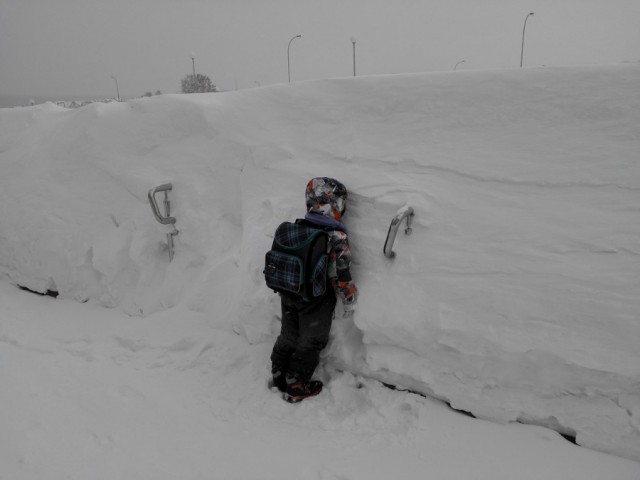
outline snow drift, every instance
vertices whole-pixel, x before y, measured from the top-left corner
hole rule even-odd
[[[178,306],[213,315],[211,320],[233,328],[251,344],[273,341],[279,313],[278,299],[262,282],[263,257],[278,223],[304,214],[304,183],[314,175],[335,176],[352,192],[345,221],[350,229],[354,259],[353,274],[361,293],[354,322],[337,321],[325,363],[438,398],[482,418],[544,425],[576,438],[578,444],[640,461],[640,231],[639,96],[640,69],[636,66],[445,73],[324,80],[216,94],[164,96],[115,104],[95,104],[73,111],[50,104],[0,111],[0,273],[15,284],[81,301],[93,300],[141,316]],[[150,188],[171,182],[169,198],[177,229],[174,260],[169,262],[165,234],[171,230],[155,221],[146,196]],[[413,235],[397,234],[394,260],[381,254],[392,215],[409,204],[414,208]]]

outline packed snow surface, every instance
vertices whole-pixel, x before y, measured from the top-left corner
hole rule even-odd
[[[3,416],[1,428],[12,435],[2,440],[0,478],[33,478],[51,469],[63,478],[85,478],[94,470],[107,478],[212,478],[211,466],[218,463],[229,478],[283,478],[290,457],[308,459],[301,478],[406,478],[433,469],[437,478],[552,478],[636,478],[640,470],[640,173],[640,68],[636,66],[526,69],[352,78],[299,83],[217,94],[171,95],[69,110],[51,104],[0,110],[0,265],[2,293],[0,344]],[[321,396],[291,407],[266,388],[270,349],[278,331],[279,301],[263,282],[264,257],[278,223],[304,215],[304,185],[312,176],[334,176],[350,190],[346,219],[354,258],[352,273],[361,293],[353,321],[342,319],[340,306],[318,376],[328,384]],[[149,205],[148,190],[167,183],[173,226],[158,224]],[[391,218],[412,206],[411,235],[402,221],[393,247],[394,259],[382,254]],[[585,446],[617,457],[575,447],[550,430],[507,423],[517,422],[551,427]],[[60,293],[57,299],[34,297],[9,285]],[[436,398],[494,424],[451,413]],[[170,263],[166,236],[174,230],[174,258]],[[379,381],[428,396],[386,389]],[[321,451],[327,460],[315,459],[312,451]],[[155,195],[163,212],[164,193]]]

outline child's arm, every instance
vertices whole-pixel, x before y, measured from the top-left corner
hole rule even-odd
[[[347,234],[341,231],[331,232],[331,239],[332,243],[330,252],[329,273],[333,286],[337,294],[345,305],[352,305],[356,302],[357,296],[357,289],[355,284],[352,279],[350,271],[351,255]]]

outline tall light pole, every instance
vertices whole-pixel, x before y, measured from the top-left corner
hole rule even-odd
[[[457,62],[454,67],[454,71],[456,70],[458,65],[462,63],[465,63],[465,60],[460,60],[462,61]]]
[[[297,38],[301,38],[301,36],[300,34],[291,38],[288,44],[287,51],[288,72],[288,81],[291,82],[290,65],[290,46],[293,40]]]
[[[532,12],[530,13],[529,13],[525,19],[523,28],[522,41],[521,56],[520,67],[524,66],[523,65],[523,58],[524,44],[525,34],[526,24],[529,17],[529,16],[533,16],[535,14]]]
[[[356,48],[357,38],[354,36],[351,37],[351,42],[353,46],[353,75],[355,78],[356,74]]]
[[[116,77],[114,76],[110,77],[113,79],[114,79],[116,86],[117,94],[117,98],[118,102],[120,101],[120,97],[119,90],[118,81]]]
[[[193,70],[193,74],[194,82],[196,77],[195,64],[195,54],[193,53],[191,53],[192,65]]]

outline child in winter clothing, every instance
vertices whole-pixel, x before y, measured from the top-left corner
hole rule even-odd
[[[350,270],[351,255],[349,247],[347,230],[341,220],[346,208],[347,191],[344,185],[335,179],[324,177],[315,177],[308,182],[306,190],[306,201],[307,213],[304,219],[298,219],[297,223],[324,230],[328,233],[328,250],[329,260],[327,272],[327,280],[332,288],[327,288],[324,296],[307,302],[297,296],[281,293],[282,326],[281,332],[274,345],[271,357],[272,365],[273,385],[283,392],[286,400],[296,402],[321,392],[322,382],[310,380],[319,362],[320,351],[328,344],[330,330],[338,295],[343,304],[345,316],[352,316],[357,298],[357,289],[351,277]]]

